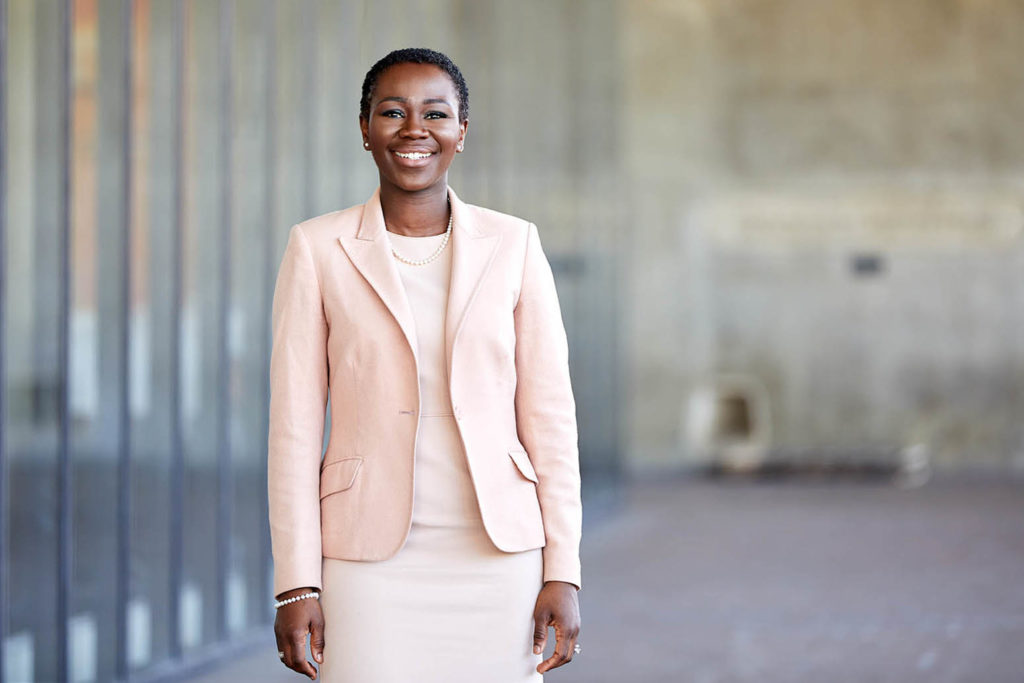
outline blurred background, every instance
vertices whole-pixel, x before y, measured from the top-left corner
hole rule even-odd
[[[298,681],[275,658],[265,476],[270,299],[288,228],[297,221],[365,201],[377,185],[375,165],[361,147],[356,118],[362,77],[375,60],[396,47],[425,46],[444,51],[463,69],[470,87],[470,134],[449,180],[462,199],[534,220],[555,270],[569,341],[578,412],[585,504],[582,655],[546,677],[567,682],[1024,681],[1024,41],[1024,2],[1015,0],[0,0],[0,632],[2,681]]]

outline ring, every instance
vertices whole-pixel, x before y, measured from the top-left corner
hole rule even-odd
[[[574,644],[573,652],[577,655],[581,653],[581,647],[579,643],[575,643],[577,644]]]
[[[282,651],[278,651],[279,658],[282,660],[284,659],[285,655],[286,654]]]

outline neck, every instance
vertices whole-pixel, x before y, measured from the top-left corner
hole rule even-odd
[[[408,192],[382,182],[380,189],[380,200],[386,227],[391,232],[406,236],[421,237],[441,234],[446,231],[449,216],[447,186],[445,181],[419,191]]]

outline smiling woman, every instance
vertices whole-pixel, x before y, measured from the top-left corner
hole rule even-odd
[[[364,145],[379,170],[379,187],[365,204],[314,217],[292,227],[274,293],[268,480],[278,613],[275,628],[281,661],[292,670],[329,682],[518,683],[543,680],[543,672],[569,662],[578,651],[581,511],[575,404],[569,378],[567,344],[551,270],[532,222],[463,202],[447,184],[448,169],[465,144],[468,127],[468,89],[459,69],[444,55],[424,48],[393,51],[370,69],[364,81],[359,120]],[[327,393],[330,397],[331,433],[326,453],[321,454]],[[544,660],[549,628],[555,631],[554,651]],[[307,635],[320,672],[305,657]]]
[[[366,115],[359,116],[365,148],[370,151],[379,170],[382,205],[402,204],[393,199],[401,193],[433,191],[435,198],[444,194],[448,170],[457,152],[462,152],[469,120],[464,114],[468,97],[462,77],[457,78],[462,84],[461,90],[446,70],[433,64],[411,63],[396,63],[375,76],[371,71]],[[408,224],[405,217],[396,217],[388,223],[388,229],[399,234],[423,236],[422,225]],[[447,212],[447,207],[442,201],[434,207]],[[422,205],[415,213],[422,213]]]

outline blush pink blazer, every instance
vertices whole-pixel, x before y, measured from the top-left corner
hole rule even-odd
[[[273,301],[268,486],[275,594],[301,587],[321,588],[321,557],[371,561],[388,559],[402,548],[411,526],[419,400],[415,323],[386,236],[378,188],[365,204],[311,218],[292,227],[277,278]],[[451,401],[486,531],[497,549],[512,552],[543,547],[544,580],[560,580],[581,586],[579,551],[582,520],[575,406],[569,375],[567,343],[552,273],[533,223],[463,202],[448,188],[453,212],[452,269],[445,333]],[[322,459],[327,396],[330,400],[331,431]]]

